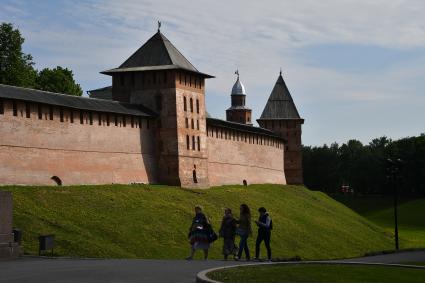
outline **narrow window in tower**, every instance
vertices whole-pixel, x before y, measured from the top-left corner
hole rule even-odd
[[[194,77],[194,88],[198,87],[197,86],[197,79],[198,78]]]
[[[189,85],[191,88],[192,84],[192,77],[193,76],[189,75]]]
[[[216,131],[216,138],[218,138],[218,130],[217,127],[215,133]]]
[[[84,122],[83,116],[83,112],[81,110],[80,113],[80,124],[83,124]]]
[[[110,126],[110,118],[109,114],[106,114],[106,120],[107,126]]]
[[[131,74],[131,84],[134,88],[135,84],[135,74],[133,71]]]
[[[142,119],[143,118],[139,117],[139,128],[142,128]]]
[[[59,108],[60,122],[64,122],[64,117],[63,108],[61,107]]]
[[[43,114],[42,111],[42,105],[40,104],[37,105],[38,119],[42,119]]]
[[[89,112],[89,124],[92,125],[93,125],[93,113],[91,112]]]
[[[114,122],[115,126],[118,126],[118,115],[113,115],[114,119]]]
[[[70,110],[70,122],[73,123],[74,123],[74,112],[71,108]]]
[[[193,100],[194,99],[190,98],[190,110],[193,114]]]
[[[185,127],[188,128],[189,128],[189,123],[188,118],[185,118]]]
[[[190,142],[189,135],[187,135],[186,138],[186,142],[187,150],[191,149],[190,148]]]
[[[195,150],[195,136],[192,136],[192,150]]]
[[[191,119],[191,128],[194,129],[194,119]]]
[[[199,120],[197,120],[197,130],[199,130]]]
[[[197,148],[199,152],[200,150],[200,138],[198,135],[197,140]]]
[[[179,84],[183,83],[182,82],[182,75],[180,71],[179,73]]]
[[[127,116],[123,115],[122,117],[123,121],[123,127],[126,127]]]
[[[159,111],[163,110],[162,109],[162,98],[160,94],[157,94],[156,97],[156,109]]]
[[[102,124],[102,118],[101,113],[99,113],[97,114],[98,120],[98,125],[101,126]],[[71,112],[72,114],[72,109]]]
[[[185,73],[184,78],[184,83],[186,87],[187,84],[187,76]]]
[[[3,99],[0,99],[0,114],[3,115],[4,113],[4,104]]]
[[[49,119],[52,120],[53,120],[53,116],[54,112],[53,111],[53,107],[51,106],[49,106]]]
[[[135,117],[131,116],[131,128],[134,128],[134,118]]]
[[[184,111],[187,111],[187,99],[184,95],[183,99],[184,101]]]
[[[196,111],[199,115],[199,99],[196,99]]]
[[[13,112],[13,116],[17,116],[17,103],[18,102],[14,101],[12,103]]]
[[[30,118],[30,112],[31,114],[30,105],[29,103],[25,103],[26,118]]]

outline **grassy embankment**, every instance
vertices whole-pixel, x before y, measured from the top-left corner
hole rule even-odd
[[[326,259],[358,256],[371,251],[390,249],[393,244],[390,235],[379,227],[323,193],[310,191],[303,187],[271,185],[231,186],[218,187],[207,190],[190,190],[173,187],[146,185],[110,185],[106,186],[43,187],[0,187],[0,190],[12,191],[14,199],[14,226],[23,229],[23,244],[26,253],[34,254],[38,252],[37,235],[52,233],[56,235],[56,244],[55,253],[60,256],[72,256],[118,258],[183,258],[188,255],[189,247],[186,237],[195,205],[201,205],[217,231],[224,207],[231,207],[238,215],[238,208],[241,203],[247,203],[253,210],[254,220],[257,216],[256,209],[261,206],[267,207],[273,219],[274,227],[272,239],[273,257],[287,258],[297,255],[304,259]],[[221,250],[222,240],[218,240],[211,249],[211,258],[221,258]],[[254,242],[252,237],[248,245],[253,249]]]
[[[425,248],[425,199],[402,199],[398,207],[398,220],[400,244],[400,248]],[[383,228],[389,233],[393,234],[394,230],[394,221],[393,198],[389,197],[340,197],[342,196],[334,198],[349,207],[372,222]]]
[[[325,283],[329,282],[338,283],[385,283],[389,282],[406,283],[417,283],[422,282],[425,275],[425,270],[405,268],[376,266],[332,265],[310,265],[298,264],[296,265],[273,265],[265,266],[245,267],[226,269],[206,274],[211,278],[223,282],[242,283],[246,282],[257,283]]]

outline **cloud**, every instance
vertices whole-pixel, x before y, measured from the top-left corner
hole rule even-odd
[[[425,22],[423,18],[425,2],[421,0],[383,0],[367,1],[363,0],[237,1],[144,1],[136,0],[116,1],[110,0],[74,1],[70,2],[50,1],[35,4],[27,1],[5,1],[4,8],[0,12],[0,18],[13,22],[19,27],[26,38],[25,52],[33,54],[38,68],[60,65],[70,67],[85,90],[110,84],[110,77],[100,75],[99,71],[118,66],[155,32],[157,19],[163,22],[162,31],[199,70],[217,76],[207,82],[207,96],[208,110],[213,116],[224,117],[224,111],[230,103],[229,94],[235,79],[234,72],[237,67],[248,92],[247,102],[253,109],[253,117],[259,117],[282,66],[286,81],[300,112],[307,119],[304,128],[304,141],[309,145],[343,139],[349,131],[359,138],[365,140],[370,139],[387,121],[399,128],[388,129],[387,135],[404,133],[402,127],[387,112],[401,104],[413,110],[404,110],[403,124],[415,125],[410,132],[420,132],[420,126],[412,122],[408,114],[416,119],[424,118],[423,113],[415,107],[424,102],[425,46]],[[366,132],[365,127],[366,120],[377,115],[386,118],[378,125],[371,124]],[[358,59],[368,52],[368,47],[373,50],[363,61]],[[357,57],[344,55],[358,49]],[[379,53],[389,54],[386,58]]]

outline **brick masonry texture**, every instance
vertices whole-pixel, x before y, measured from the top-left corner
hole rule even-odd
[[[90,125],[89,117],[85,114],[82,125],[78,111],[74,111],[74,120],[71,124],[69,110],[64,110],[63,122],[60,122],[59,108],[54,108],[53,121],[49,117],[47,108],[43,109],[44,113],[42,119],[38,119],[37,105],[31,105],[30,118],[26,118],[25,104],[17,102],[17,116],[13,116],[12,103],[9,99],[4,102],[5,109],[4,114],[0,116],[0,158],[1,162],[0,173],[0,184],[45,185],[52,185],[57,184],[50,178],[57,175],[62,181],[64,185],[85,184],[132,183],[136,182],[149,183],[157,183],[157,164],[155,153],[154,127],[147,128],[147,119],[142,119],[142,127],[131,127],[131,119],[127,116],[126,127],[123,126],[122,115],[118,119],[116,127],[113,115],[109,115],[109,126],[107,126],[106,115],[101,116],[101,125],[99,125],[97,113],[92,113],[92,125]]]
[[[265,140],[263,136],[259,135],[252,135],[245,140],[245,133],[228,131],[224,133],[225,129],[217,128],[211,128],[208,132],[208,168],[210,185],[235,184],[242,184],[245,179],[248,184],[257,183],[263,183],[286,184],[284,169],[283,143],[275,140],[274,146],[271,139]],[[263,144],[257,144],[257,138],[258,142]]]

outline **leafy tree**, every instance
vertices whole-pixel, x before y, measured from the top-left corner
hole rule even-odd
[[[38,76],[36,80],[36,88],[41,90],[60,93],[78,96],[81,96],[83,92],[79,84],[76,83],[73,77],[73,73],[71,70],[57,66],[56,68],[50,69],[46,68],[39,72]]]
[[[79,84],[74,81],[73,74],[71,70],[59,66],[53,69],[46,68],[39,72],[33,68],[34,63],[31,55],[22,52],[22,46],[25,40],[18,29],[15,29],[11,23],[2,23],[0,26],[0,83],[10,85],[22,87],[34,88],[42,90],[78,96],[82,96],[82,90]]]
[[[404,195],[417,196],[425,197],[425,135],[422,134],[418,137],[413,137],[405,138],[393,141],[385,137],[374,139],[367,145],[364,145],[358,141],[351,140],[340,146],[333,144],[329,147],[325,145],[318,147],[303,147],[303,164],[304,180],[307,187],[314,189],[318,189],[328,193],[336,192],[343,185],[348,185],[360,194],[392,194],[391,186],[389,185],[385,169],[387,158],[403,160],[403,167],[400,173],[399,192]]]
[[[34,86],[37,73],[33,67],[34,63],[30,54],[26,54],[22,52],[22,44],[24,43],[24,39],[21,35],[18,29],[14,29],[12,23],[2,23],[0,26],[0,83],[5,84],[24,87],[32,87]]]

